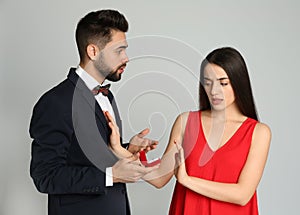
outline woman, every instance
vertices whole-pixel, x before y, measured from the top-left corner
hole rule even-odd
[[[201,65],[200,78],[200,111],[183,113],[177,117],[172,129],[169,143],[163,157],[159,168],[143,178],[158,188],[162,187],[175,175],[177,180],[169,212],[170,215],[194,214],[215,215],[221,214],[248,215],[254,215],[258,214],[256,190],[263,173],[268,154],[271,137],[271,132],[268,126],[258,121],[248,73],[244,59],[236,49],[226,47],[215,50],[208,55]],[[113,150],[125,156],[118,145],[116,128],[113,122],[109,122],[113,132],[112,136]]]

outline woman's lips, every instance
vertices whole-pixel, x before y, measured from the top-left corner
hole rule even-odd
[[[222,103],[223,99],[215,98],[213,99],[212,100],[212,104],[214,105],[218,105]]]

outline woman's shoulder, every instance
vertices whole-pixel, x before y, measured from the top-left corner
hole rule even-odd
[[[190,116],[192,118],[199,117],[202,111],[198,110],[196,111],[189,111],[180,113],[177,117],[177,119],[178,119],[182,120],[186,122]]]
[[[270,143],[272,135],[270,127],[266,124],[265,123],[257,122],[256,126],[255,126],[253,134],[253,138],[251,139],[255,140],[253,142],[258,144],[261,145],[261,143],[266,143],[266,145],[267,147]]]
[[[178,115],[177,118],[186,119],[187,119],[191,112],[192,111],[186,111],[188,112],[183,112]]]
[[[176,119],[175,122],[176,123],[180,123],[181,125],[185,125],[189,116],[190,112],[188,111],[189,112],[184,112],[179,114]]]
[[[206,117],[210,116],[210,111],[208,110],[192,110],[194,111],[189,111],[180,113],[177,117],[177,120],[183,120],[185,122],[188,120],[195,120],[199,121],[201,117]]]
[[[198,112],[196,111],[186,111],[188,112],[183,112],[178,115],[175,121],[174,126],[177,126],[181,128],[181,130],[185,130],[183,129],[185,128],[188,121],[189,120],[192,118],[196,118],[192,116]]]
[[[203,113],[204,112],[197,110],[199,111],[191,111],[183,112],[178,115],[176,119],[175,124],[180,124],[181,127],[184,128],[186,127],[187,123],[192,124],[196,124],[200,122],[201,113]]]
[[[190,111],[184,112],[178,115],[178,117],[188,118],[190,116],[196,116],[205,115],[209,114],[209,111],[207,110],[204,111],[200,110],[194,110]]]
[[[255,132],[260,135],[271,135],[271,131],[270,127],[266,124],[261,122],[257,122],[256,126],[255,127]]]

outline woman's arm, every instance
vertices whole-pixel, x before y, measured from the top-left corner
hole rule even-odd
[[[166,184],[167,184],[174,174],[174,171],[176,163],[175,158],[175,154],[179,152],[178,151],[174,142],[175,141],[181,144],[182,142],[185,129],[186,123],[189,113],[187,112],[179,115],[175,121],[172,128],[170,136],[168,145],[161,159],[161,162],[159,168],[151,172],[143,177],[143,179],[157,188],[161,188]]]
[[[184,160],[183,150],[180,148],[180,155],[178,161],[180,164],[176,172],[176,176],[179,183],[188,188],[200,194],[216,200],[228,202],[240,205],[245,205],[252,197],[258,185],[263,173],[267,158],[270,144],[271,136],[271,132],[268,126],[259,122],[255,127],[254,131],[251,145],[247,160],[240,175],[239,179],[237,183],[223,183],[215,182],[194,177],[188,176],[186,172]]]

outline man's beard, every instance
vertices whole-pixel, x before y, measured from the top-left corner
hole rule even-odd
[[[118,70],[122,67],[125,67],[126,65],[126,63],[125,63],[121,65],[115,70],[114,70],[107,65],[104,60],[103,55],[100,55],[98,59],[95,63],[95,66],[96,68],[101,74],[106,79],[110,81],[115,82],[119,81],[121,78],[121,74],[118,74]]]
[[[107,80],[115,82],[119,81],[121,78],[121,74],[118,74],[118,70],[122,67],[126,67],[126,63],[125,63],[121,65],[114,71],[111,71],[106,77]]]

